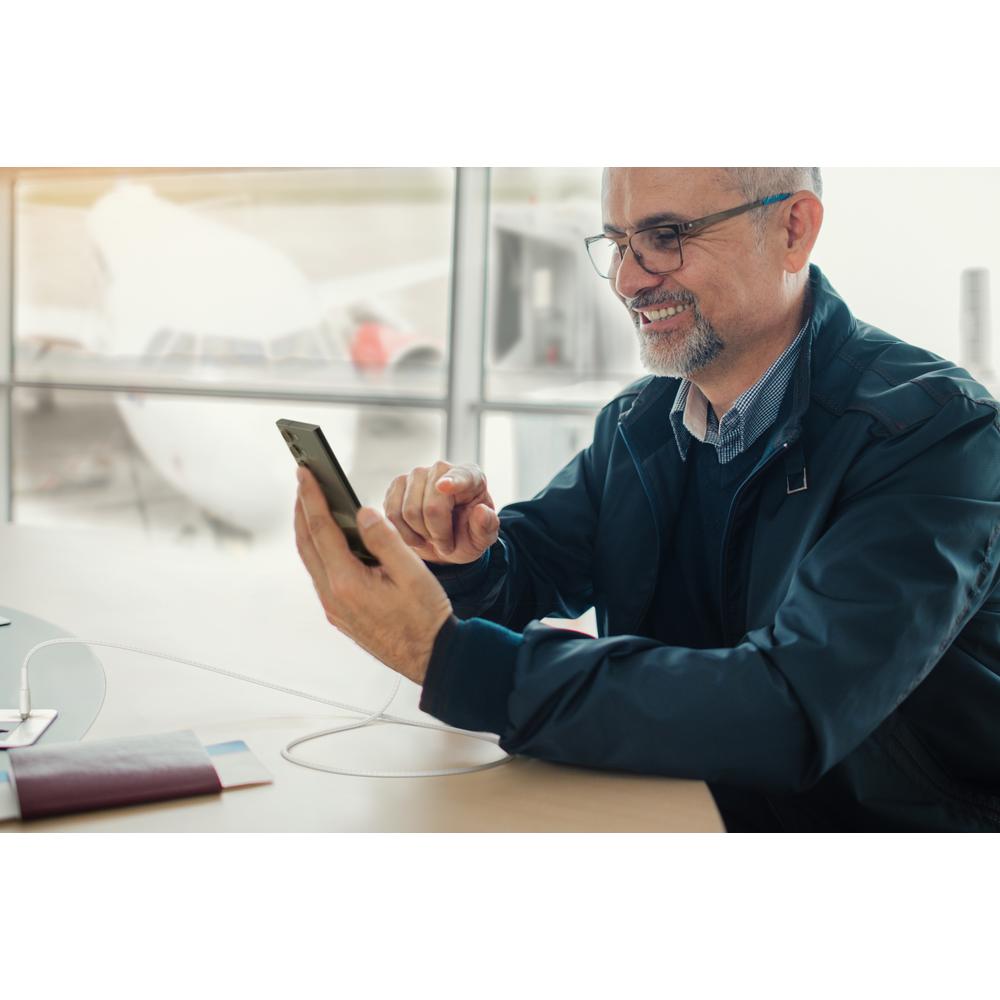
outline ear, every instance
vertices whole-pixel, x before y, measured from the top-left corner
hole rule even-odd
[[[806,266],[820,230],[823,218],[823,207],[816,195],[809,191],[798,191],[785,204],[785,210],[782,215],[783,261],[784,269],[789,273],[798,273]]]

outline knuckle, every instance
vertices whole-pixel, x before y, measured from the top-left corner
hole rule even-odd
[[[432,495],[426,502],[424,508],[426,513],[436,520],[439,521],[450,518],[451,513],[454,503],[451,497],[440,495]]]
[[[437,542],[445,541],[450,538],[450,533],[441,522],[428,521],[427,532],[430,538]]]
[[[450,541],[452,537],[451,523],[450,520],[446,520],[436,519],[438,520],[428,522],[428,530],[432,538],[438,541]]]
[[[418,543],[422,540],[400,519],[391,521],[391,522],[399,535],[408,542],[416,542]]]
[[[386,490],[384,496],[386,503],[390,500],[396,492],[400,491],[405,485],[406,481],[406,477],[402,475],[399,475],[393,478]]]

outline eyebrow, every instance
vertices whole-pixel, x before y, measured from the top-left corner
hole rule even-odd
[[[674,224],[690,221],[688,217],[669,212],[665,212],[644,217],[637,222],[635,229],[637,230],[659,225]],[[625,235],[625,232],[606,222],[603,224],[604,232],[609,232],[618,235]]]

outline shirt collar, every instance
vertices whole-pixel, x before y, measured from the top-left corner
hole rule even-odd
[[[698,387],[688,379],[682,380],[670,413],[670,420],[682,461],[686,459],[692,438],[713,445],[716,449],[720,463],[726,463],[750,447],[776,419],[794,368],[808,324],[808,320],[792,342],[765,372],[757,382],[740,395],[720,421],[716,420],[707,399]]]

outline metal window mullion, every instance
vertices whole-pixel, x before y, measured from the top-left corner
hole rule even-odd
[[[485,343],[485,321],[489,224],[489,168],[457,168],[452,256],[446,439],[445,457],[451,461],[480,461],[480,416],[483,398]]]
[[[0,382],[2,395],[0,409],[0,520],[9,523],[13,515],[12,488],[13,481],[12,454],[12,419],[13,397],[12,387],[14,339],[14,212],[13,208],[14,188],[14,175],[12,171],[0,171]]]
[[[231,388],[170,383],[114,382],[108,381],[74,382],[57,379],[15,379],[12,383],[15,388],[27,388],[112,393],[127,393],[202,398],[223,398],[250,401],[273,401],[294,404],[312,403],[375,407],[386,407],[445,410],[445,401],[439,397],[409,396],[397,394],[393,396],[333,391],[302,391],[275,389],[254,389],[240,386]]]
[[[525,400],[492,399],[479,404],[478,409],[482,413],[519,414],[561,416],[575,416],[595,418],[603,406],[603,402],[596,401],[592,402],[566,403]]]

